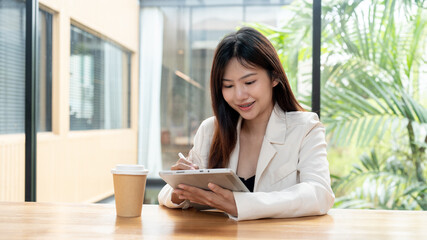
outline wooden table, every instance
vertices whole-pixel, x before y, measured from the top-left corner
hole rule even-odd
[[[427,239],[427,212],[417,211],[392,211],[331,209],[328,215],[321,216],[286,219],[267,219],[238,222],[233,221],[221,212],[202,212],[194,210],[169,209],[156,205],[144,205],[142,217],[134,218],[126,218],[116,217],[114,205],[106,204],[76,204],[54,203],[11,203],[2,202],[0,206],[0,239],[145,239],[233,239],[237,238],[246,239],[400,239]]]

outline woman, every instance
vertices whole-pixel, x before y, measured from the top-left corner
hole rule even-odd
[[[334,195],[330,185],[330,177],[326,155],[325,131],[316,114],[304,111],[293,95],[285,73],[274,47],[262,34],[251,28],[245,27],[227,36],[219,43],[214,56],[210,80],[213,111],[215,116],[205,120],[198,129],[194,141],[194,145],[187,159],[180,158],[171,170],[206,168],[232,168],[252,192],[232,192],[213,184],[209,184],[210,192],[186,185],[179,185],[179,189],[173,189],[167,184],[159,194],[159,204],[172,208],[187,208],[194,203],[210,206],[225,211],[234,220],[245,220],[263,218],[283,218],[325,214],[333,205]]]

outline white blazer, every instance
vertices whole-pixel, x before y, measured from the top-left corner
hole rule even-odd
[[[335,197],[330,185],[330,176],[326,150],[325,129],[314,112],[285,112],[276,104],[269,120],[257,163],[254,193],[233,192],[238,212],[237,218],[228,215],[235,220],[246,220],[264,218],[284,218],[326,214],[333,205]],[[213,116],[202,122],[195,136],[194,145],[189,154],[189,159],[203,168],[207,167],[210,148],[215,126]],[[187,200],[178,205],[171,201],[172,189],[169,185],[165,185],[158,196],[159,204],[172,208],[187,208],[191,205]],[[237,140],[235,148],[230,156],[229,167],[235,171],[237,170],[239,150],[239,138],[241,121],[240,117],[237,127]]]

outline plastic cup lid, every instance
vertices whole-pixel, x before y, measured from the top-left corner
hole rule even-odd
[[[143,165],[122,164],[119,164],[115,166],[117,167],[115,168],[110,171],[114,174],[135,175],[147,175],[149,171],[146,169],[145,169]]]

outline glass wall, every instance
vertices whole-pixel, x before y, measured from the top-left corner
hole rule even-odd
[[[0,3],[0,140],[0,201],[23,201],[25,197],[25,163],[24,159],[25,155],[24,145],[25,117],[25,70],[26,14],[25,1],[13,0],[2,0]],[[36,107],[36,126],[38,132],[52,132],[52,14],[46,11],[40,9],[38,13],[38,26],[37,37],[38,39],[36,67]]]
[[[114,43],[104,40],[75,26],[71,26],[71,43],[70,66],[70,130],[111,129],[126,128],[130,128],[130,53]]]
[[[38,131],[52,131],[52,14],[41,10],[39,13],[39,17],[38,46],[37,50],[38,52],[38,56],[37,67],[39,75],[36,93],[37,93],[36,99],[37,99],[36,105],[38,108],[36,112],[37,116],[37,123]]]
[[[427,210],[427,205],[427,80],[427,6],[425,1],[376,1],[372,0],[356,1],[322,1],[321,98],[321,119],[326,128],[332,184],[337,197],[335,207],[344,208],[365,208]],[[258,7],[255,1],[243,1],[228,4],[209,1],[198,3],[190,1],[162,1],[160,8],[164,16],[163,68],[161,82],[161,136],[163,169],[168,169],[177,159],[176,152],[187,153],[191,147],[194,134],[202,120],[212,115],[209,92],[209,74],[212,55],[218,41],[226,34],[243,25],[255,27],[270,39],[278,52],[294,92],[306,109],[311,111],[312,51],[312,1],[291,1],[281,6],[270,6],[271,0]],[[147,1],[151,6],[156,5],[151,1]]]
[[[333,181],[332,185],[337,198],[334,207],[345,208],[363,208],[427,210],[427,172],[426,168],[427,156],[427,87],[426,83],[427,73],[427,20],[426,3],[418,1],[352,1],[336,0],[322,2],[321,101],[321,119],[326,128],[328,147],[328,158]],[[290,13],[283,18],[279,29],[262,28],[278,50],[292,86],[297,98],[309,108],[311,94],[308,87],[311,80],[311,38],[312,4],[302,1],[295,1],[284,7]]]
[[[43,202],[96,202],[114,195],[111,169],[118,164],[137,164],[137,140],[138,126],[131,118],[137,120],[138,90],[134,86],[138,86],[138,69],[132,66],[138,65],[139,46],[138,37],[140,4],[134,0],[111,1],[100,3],[95,0],[75,0],[71,1],[55,0],[44,1],[0,0],[0,201],[25,201],[29,188],[24,179],[31,179],[31,186],[35,186],[35,200]],[[26,40],[31,40],[36,44],[33,49],[37,53],[33,63],[36,80],[35,89],[35,122],[37,129],[36,142],[28,142],[24,133],[26,121],[25,103],[26,57]],[[27,6],[36,7],[38,21],[34,24],[37,30],[35,36],[26,36],[26,22],[28,11]],[[28,178],[27,169],[38,173],[36,178]],[[25,161],[30,154],[35,161],[30,164]],[[37,147],[26,153],[26,146]]]
[[[24,133],[25,107],[24,108],[25,94],[25,1],[0,1],[0,134]],[[52,15],[45,11],[39,10],[38,53],[37,70],[39,74],[37,80],[37,127],[38,131],[52,131],[52,113],[51,115],[52,104]]]
[[[284,16],[290,14],[281,7],[287,4],[285,2],[265,1],[263,5],[255,2],[251,4],[244,1],[237,3],[207,1],[205,4],[186,3],[174,5],[175,1],[169,1],[169,5],[158,6],[163,14],[164,19],[163,54],[161,80],[161,92],[160,105],[162,168],[167,170],[176,161],[178,152],[188,153],[191,148],[194,136],[201,122],[212,115],[209,84],[212,59],[217,44],[225,35],[236,30],[243,25],[253,26],[261,30],[280,27]],[[290,69],[285,65],[285,70]]]
[[[337,196],[335,207],[346,208],[361,208],[427,210],[427,172],[426,168],[427,158],[426,148],[427,144],[427,63],[427,9],[424,1],[376,1],[367,0],[348,3],[347,1],[323,1],[322,64],[322,119],[327,128],[329,146],[328,157],[333,178],[333,188]]]

